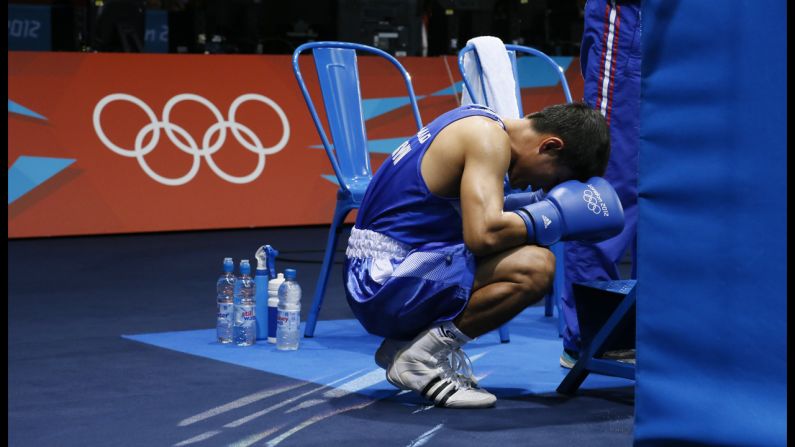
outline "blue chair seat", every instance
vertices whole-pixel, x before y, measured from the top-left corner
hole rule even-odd
[[[363,199],[370,181],[372,177],[367,177],[365,178],[360,178],[352,179],[348,185],[348,189],[353,199],[356,203],[360,203]]]

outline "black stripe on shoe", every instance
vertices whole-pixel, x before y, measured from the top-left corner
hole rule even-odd
[[[441,407],[445,407],[447,400],[454,394],[458,391],[458,388],[454,386],[449,392],[445,394],[445,395],[436,405]]]
[[[431,396],[428,396],[430,400],[436,402],[436,398],[443,390],[448,389],[451,385],[454,393],[456,389],[456,385],[446,380],[442,382],[442,383]]]
[[[427,396],[427,394],[433,387],[437,383],[442,380],[440,376],[438,376],[433,379],[425,386],[421,392],[422,395]]]

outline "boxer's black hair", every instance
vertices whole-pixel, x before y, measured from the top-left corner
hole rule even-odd
[[[561,162],[572,170],[576,179],[582,181],[594,176],[603,176],[608,164],[610,152],[610,134],[608,124],[600,112],[581,102],[576,102],[549,106],[540,111],[525,116],[530,122],[535,132],[556,135],[563,141],[564,147],[559,156]]]

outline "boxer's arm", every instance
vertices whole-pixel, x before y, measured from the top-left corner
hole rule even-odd
[[[510,248],[525,244],[526,240],[526,226],[516,213],[503,211],[503,179],[510,162],[510,144],[507,134],[496,124],[487,123],[467,128],[468,135],[464,139],[464,167],[461,181],[460,192],[464,239],[467,246],[476,256],[483,256],[504,251]]]

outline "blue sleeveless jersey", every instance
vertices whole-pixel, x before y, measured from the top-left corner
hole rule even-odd
[[[368,186],[356,219],[356,227],[381,233],[412,247],[421,247],[436,243],[443,245],[463,242],[463,234],[459,198],[447,198],[438,196],[430,192],[421,174],[421,161],[428,148],[442,129],[460,119],[472,116],[484,116],[495,120],[504,128],[503,122],[491,109],[478,105],[466,105],[444,113],[398,147],[377,171]]]

